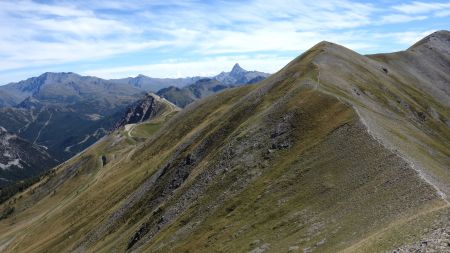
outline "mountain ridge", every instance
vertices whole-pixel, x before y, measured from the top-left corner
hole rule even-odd
[[[154,78],[141,74],[135,77],[130,77],[118,79],[104,79],[93,76],[85,76],[71,72],[46,72],[36,77],[32,77],[18,82],[13,82],[0,86],[0,105],[4,105],[13,106],[30,96],[34,97],[39,93],[42,86],[57,83],[68,85],[89,81],[97,86],[102,85],[106,88],[109,86],[114,86],[128,89],[132,92],[137,93],[140,91],[149,91],[156,92],[162,89],[170,86],[181,87],[192,84],[201,79],[210,78],[200,76],[180,78]],[[231,72],[223,72],[211,78],[221,80],[227,85],[240,83],[244,84],[254,78],[261,76],[266,77],[270,74],[256,71],[247,71],[243,69],[236,62]],[[78,88],[75,90],[82,90]]]

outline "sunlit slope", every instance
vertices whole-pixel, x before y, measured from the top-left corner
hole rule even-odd
[[[322,43],[310,50],[318,55],[312,60],[316,68],[318,88],[350,104],[356,109],[371,133],[385,145],[410,161],[425,179],[432,184],[448,201],[450,194],[450,62],[450,31],[439,31],[425,38],[406,51],[389,54],[372,55],[368,57],[363,56],[343,47],[330,43]]]
[[[428,238],[426,248],[445,249],[444,231],[449,228],[450,209],[445,199],[448,185],[448,130],[445,125],[449,108],[431,92],[420,90],[420,82],[400,81],[405,78],[393,63],[379,55],[366,57],[334,44],[321,43],[316,46],[261,83],[228,90],[194,103],[137,138],[135,129],[130,134],[124,129],[113,133],[86,151],[57,168],[49,177],[1,207],[5,210],[14,207],[14,211],[0,222],[0,248],[7,252],[243,252],[338,252],[381,252],[402,247],[406,249]],[[439,116],[434,118],[425,106],[432,106]]]

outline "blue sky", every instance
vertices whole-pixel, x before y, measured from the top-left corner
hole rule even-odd
[[[234,63],[239,62],[245,69],[275,72],[295,57],[322,40],[332,41],[364,54],[403,50],[419,39],[436,30],[450,29],[450,1],[421,1],[287,0],[269,1],[263,0],[241,1],[152,0],[148,1],[99,1],[95,0],[65,1],[32,1],[0,0],[0,84],[17,81],[49,71],[64,71],[109,78],[135,76],[140,73],[155,77],[209,76],[231,68]]]

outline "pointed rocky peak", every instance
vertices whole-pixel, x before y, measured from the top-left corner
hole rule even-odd
[[[246,72],[246,70],[241,67],[240,66],[237,62],[233,67],[230,73],[232,76],[239,75]]]

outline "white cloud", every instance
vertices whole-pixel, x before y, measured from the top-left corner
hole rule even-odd
[[[118,52],[122,53],[135,51],[143,49],[156,48],[168,44],[169,42],[162,41],[136,42],[116,41],[112,42],[104,41],[81,41],[67,41],[63,43],[58,42],[56,43],[30,42],[28,44],[29,48],[22,48],[21,46],[10,43],[0,42],[0,47],[5,50],[9,50],[11,53],[0,61],[0,69],[5,70],[19,68],[25,65],[29,67],[35,67],[41,65],[58,64],[67,62],[71,62],[83,60],[94,60],[116,54]]]
[[[419,41],[419,40],[432,33],[436,31],[434,30],[426,30],[428,31],[416,32],[412,32],[408,31],[404,32],[393,32],[381,34],[379,34],[375,36],[377,40],[390,40],[395,41],[399,44],[408,45],[408,47],[413,45],[414,43]],[[407,48],[402,48],[405,49]]]
[[[130,33],[134,29],[114,20],[101,19],[93,17],[75,17],[77,18],[65,19],[38,19],[32,21],[35,26],[39,27],[42,31],[46,32],[59,33],[64,33],[72,35],[76,35],[82,37],[88,37],[92,36],[96,37],[100,37],[111,34],[124,33]]]
[[[390,14],[382,17],[380,22],[383,24],[402,23],[420,20],[424,20],[427,19],[427,16],[422,16],[424,15],[418,16],[413,16],[401,14]]]
[[[13,13],[18,14],[22,16],[37,15],[52,15],[62,17],[72,17],[89,16],[94,13],[90,10],[81,10],[69,4],[50,5],[46,4],[41,4],[34,2],[30,0],[19,0],[15,1],[0,1],[0,9],[3,12]]]
[[[392,8],[403,13],[412,14],[429,13],[429,12],[441,10],[446,8],[450,8],[450,2],[445,3],[439,2],[419,2],[415,1],[415,2],[403,4],[395,6]]]

